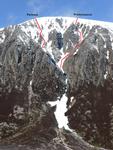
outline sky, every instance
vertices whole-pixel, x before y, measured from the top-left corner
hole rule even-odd
[[[93,15],[91,16],[84,16],[80,18],[98,20],[110,22],[113,22],[113,0],[0,0],[0,28],[8,26],[12,24],[15,24],[23,22],[32,18],[34,17],[31,17],[27,16],[27,13],[37,13],[40,15],[37,17],[52,16],[68,16],[72,17],[73,15],[73,13],[90,13]]]

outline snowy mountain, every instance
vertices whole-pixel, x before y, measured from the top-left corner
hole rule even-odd
[[[5,138],[9,140],[9,144],[12,141],[22,144],[34,143],[34,137],[36,137],[36,141],[38,144],[38,139],[34,132],[35,129],[39,138],[39,146],[40,142],[53,149],[58,149],[59,142],[61,137],[63,143],[59,149],[73,149],[82,150],[82,146],[87,150],[95,149],[86,143],[74,133],[69,132],[64,130],[60,131],[58,127],[64,126],[72,132],[77,132],[85,140],[91,144],[107,148],[113,148],[113,131],[112,133],[113,125],[113,92],[112,94],[113,86],[113,23],[68,17],[43,17],[41,18],[35,18],[20,24],[0,29],[0,133],[1,141],[4,141]],[[70,143],[71,135],[75,141],[80,141],[79,146]],[[63,138],[63,137],[70,136],[67,143]],[[52,147],[51,140],[55,141],[55,148]],[[58,121],[55,120],[54,111]],[[55,105],[55,104],[57,104],[57,109]],[[70,145],[74,145],[71,148]],[[47,144],[49,140],[49,145]]]
[[[9,32],[11,32],[10,38],[18,29],[18,34],[20,30],[22,33],[18,36],[18,40],[24,42],[24,44],[28,44],[30,39],[32,39],[37,43],[39,44],[39,40],[42,40],[40,44],[43,45],[43,42],[45,42],[44,48],[43,48],[44,50],[49,52],[54,59],[56,58],[55,53],[53,49],[55,47],[56,49],[58,45],[57,41],[54,45],[53,41],[54,43],[53,39],[51,39],[52,34],[56,34],[55,36],[59,36],[57,34],[60,33],[62,38],[66,33],[70,29],[74,30],[74,33],[72,33],[76,36],[78,33],[73,25],[77,25],[80,31],[82,32],[84,40],[87,37],[90,32],[92,28],[92,27],[99,26],[100,30],[102,29],[100,28],[105,28],[109,30],[111,39],[112,42],[113,27],[113,23],[104,22],[100,21],[91,20],[75,18],[67,17],[43,17],[41,18],[35,18],[31,20],[25,22],[18,25],[12,26],[7,27],[9,28],[2,28],[0,31],[0,43],[3,43],[6,38],[7,38],[7,34],[3,31],[8,29]],[[71,47],[69,46],[67,41],[67,43],[63,43],[65,44],[60,51],[61,54],[63,54]],[[77,42],[75,41],[70,41],[69,44],[72,42],[71,45],[73,45]],[[40,39],[40,32],[42,32],[42,37],[45,39]],[[39,26],[37,26],[37,25],[37,20],[39,24]],[[95,33],[97,33],[97,29],[96,28]],[[101,33],[102,38],[104,38]],[[65,40],[64,42],[66,42]]]

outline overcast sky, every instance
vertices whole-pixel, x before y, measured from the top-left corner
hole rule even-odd
[[[113,0],[1,0],[0,9],[0,27],[2,27],[7,26],[11,24],[15,24],[20,23],[29,19],[31,18],[33,18],[26,15],[28,13],[39,13],[39,17],[44,16],[73,16],[74,11],[75,12],[82,13],[92,13],[92,16],[88,17],[84,17],[84,18],[88,18],[90,19],[108,21],[113,22]]]

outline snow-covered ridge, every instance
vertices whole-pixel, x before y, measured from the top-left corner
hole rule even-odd
[[[112,34],[113,32],[113,23],[109,22],[99,21],[95,20],[91,20],[78,18],[78,19],[75,17],[63,17],[59,16],[57,17],[42,17],[36,18],[38,21],[42,30],[42,33],[46,42],[48,39],[48,35],[52,30],[56,30],[56,31],[61,33],[64,34],[64,33],[69,27],[72,23],[76,23],[76,19],[78,23],[86,25],[90,27],[90,29],[95,25],[100,26],[104,28],[107,28]],[[30,35],[31,37],[31,38],[35,40],[36,43],[37,39],[37,37],[36,39],[37,33],[39,30],[36,25],[35,18],[30,20],[29,20],[22,23],[18,24],[21,28],[21,30],[25,32],[28,36]],[[15,28],[15,24],[13,27],[12,25],[8,27],[12,28],[12,33]],[[0,31],[1,32],[6,28],[1,28]],[[61,22],[61,26],[58,21],[59,19]],[[3,40],[0,41],[3,42]],[[28,33],[30,32],[30,34]]]
[[[94,26],[98,26],[108,29],[112,34],[113,32],[113,23],[109,22],[99,21],[95,20],[91,20],[78,18],[78,19],[75,17],[64,17],[58,16],[60,17],[44,17],[36,18],[39,23],[40,26],[42,30],[42,34],[46,42],[50,42],[48,40],[48,36],[51,31],[56,30],[56,31],[61,33],[63,35],[68,28],[69,28],[71,24],[79,23],[90,27],[88,28],[90,29]],[[26,21],[26,22],[20,24],[18,25],[22,26],[22,29],[23,31],[29,33],[27,32],[31,31],[31,35],[32,39],[35,39],[33,40],[37,41],[39,37],[38,38],[34,38],[37,36],[37,32],[39,32],[39,28],[38,30],[35,20],[35,17],[34,19]],[[88,33],[87,32],[86,30],[83,34],[84,38],[86,37]],[[47,48],[48,46],[51,52],[51,46],[47,44]],[[24,27],[24,25],[27,25],[27,28]],[[82,31],[83,26],[80,30],[78,31]],[[61,21],[61,24],[58,22]],[[31,26],[32,24],[32,28]]]
[[[59,19],[63,21],[62,23],[63,27],[63,31],[65,28],[65,27],[69,27],[72,23],[76,21],[77,18],[75,17],[67,17],[57,16],[59,17],[55,16],[57,17],[40,17],[36,19],[39,21],[40,25],[42,25],[46,30],[46,28],[49,24],[53,24],[54,25],[54,29],[55,27],[58,31],[58,26],[56,20],[57,19]],[[113,30],[113,23],[111,22],[107,22],[94,20],[84,19],[78,18],[78,22],[82,24],[82,23],[87,25],[92,26],[97,25],[111,30],[112,32]],[[19,24],[17,25],[22,25],[26,24],[30,25],[30,23],[33,23],[34,25],[34,18],[32,19]],[[4,28],[1,28],[0,31],[4,30]],[[60,28],[59,28],[60,30],[62,29]],[[64,32],[62,31],[61,31],[59,32]]]
[[[59,17],[41,17],[37,18],[38,20],[41,24],[45,25],[45,20],[47,24],[47,22],[49,22],[53,23],[56,22],[56,19],[63,19],[63,24],[67,24],[68,25],[72,23],[74,20],[75,22],[77,18],[75,17],[63,17],[57,16]],[[113,30],[113,23],[111,22],[100,21],[94,20],[84,19],[78,18],[78,22],[89,25],[93,26],[94,25],[98,25],[102,27],[108,28],[112,28],[110,29]],[[24,23],[26,23],[30,21],[34,21],[34,19],[30,20],[29,20],[25,22]],[[21,26],[23,23],[20,24]]]
[[[42,37],[41,47],[43,44],[43,38],[46,43],[44,48],[42,49],[45,51],[50,53],[53,59],[54,59],[54,57],[52,51],[53,47],[52,42],[49,38],[50,33],[51,33],[55,30],[57,31],[55,32],[61,33],[63,38],[64,33],[68,30],[67,29],[73,24],[80,23],[79,32],[82,32],[83,29],[83,38],[87,37],[88,33],[89,35],[90,28],[91,30],[93,26],[100,26],[100,28],[105,28],[109,30],[111,38],[111,41],[113,41],[112,34],[113,36],[113,23],[109,22],[100,21],[84,19],[73,17],[65,17],[59,16],[57,17],[38,17],[24,22],[17,25],[19,28],[24,34],[22,34],[20,33],[19,37],[18,35],[19,40],[26,44],[30,42],[28,41],[31,39],[38,43],[40,38],[40,33],[42,33]],[[1,30],[0,28],[0,43],[3,43],[5,39],[6,35],[5,37],[4,30],[6,28],[2,28]],[[16,27],[14,24],[14,26],[10,25],[12,26],[9,26],[11,32],[10,37],[14,31]],[[37,20],[40,26],[40,29],[37,25],[36,20]],[[64,54],[64,53],[62,49],[60,51],[63,56]],[[66,48],[68,49],[68,44],[67,42]],[[77,34],[76,30],[74,34]],[[84,29],[85,26],[85,31]],[[7,29],[9,30],[8,27]],[[96,29],[95,32],[96,34]],[[74,44],[73,42],[72,45]],[[40,30],[41,28],[41,32]],[[113,43],[112,44],[113,46]]]

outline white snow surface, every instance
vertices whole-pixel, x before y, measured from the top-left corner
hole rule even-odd
[[[5,34],[3,33],[1,38],[0,36],[0,43],[3,43],[5,39]]]
[[[76,17],[64,17],[60,16],[62,17],[43,17],[37,18],[37,19],[42,26],[46,29],[48,28],[45,28],[51,24],[52,27],[49,29],[48,29],[49,31],[53,28],[63,33],[72,23],[76,22],[77,17],[76,19]],[[98,25],[105,28],[110,29],[113,33],[113,23],[111,22],[107,22],[94,20],[84,19],[79,18],[78,17],[78,22],[81,23],[91,26],[96,25]],[[60,28],[59,25],[56,21],[56,18],[64,20],[63,21],[63,30],[61,30],[61,26]],[[31,20],[29,20],[33,22],[35,20],[33,19]],[[30,21],[28,21],[24,22],[24,23],[28,23]],[[24,24],[23,23],[21,24],[20,25]]]
[[[37,19],[39,23],[42,30],[42,34],[46,42],[47,40],[48,42],[48,35],[51,31],[55,29],[57,32],[61,32],[63,34],[72,23],[75,23],[77,18],[75,17],[67,17],[57,16],[59,17],[55,16],[57,17],[44,17],[36,18]],[[37,42],[38,42],[37,37],[36,39],[37,33],[38,31],[39,33],[39,29],[37,27],[36,23],[35,18],[33,19],[29,20],[25,22],[19,24],[19,25],[24,32],[28,35],[28,33],[31,37],[32,38]],[[112,22],[108,22],[92,20],[78,18],[78,21],[76,21],[82,24],[85,24],[91,28],[94,25],[98,25],[102,27],[107,28],[112,34],[113,32],[113,24]],[[62,28],[56,20],[57,19],[55,18],[60,19],[64,22],[62,22]],[[5,28],[1,28],[0,31],[3,31],[4,29]],[[15,28],[15,26],[10,26],[8,27],[12,28],[10,27]],[[81,29],[82,31],[82,28]]]
[[[71,24],[75,23],[77,18],[75,17],[64,17],[60,16],[58,17],[45,17],[35,18],[31,20],[29,20],[25,22],[20,24],[22,30],[27,34],[29,34],[30,37],[35,40],[36,43],[38,43],[39,37],[40,36],[39,33],[41,32],[42,34],[43,37],[46,43],[44,48],[42,49],[46,52],[49,52],[53,59],[54,59],[54,57],[52,53],[52,51],[53,47],[51,46],[52,42],[50,41],[48,41],[48,35],[49,35],[51,31],[56,30],[58,32],[62,33],[62,36],[64,33]],[[99,21],[94,20],[82,19],[78,18],[78,19],[77,23],[78,22],[85,25],[89,26],[90,30],[92,27],[92,26],[97,25],[103,27],[103,28],[107,28],[111,33],[112,34],[113,34],[113,23],[109,22]],[[58,19],[62,20],[62,26],[61,28],[60,24],[55,20]],[[37,24],[35,20],[36,18],[41,28],[41,31],[37,26]],[[86,31],[84,31],[83,36],[84,39],[86,37],[88,33],[85,34]],[[62,57],[65,56],[64,52],[63,54],[62,52]],[[42,46],[44,42],[42,38]],[[82,27],[81,29],[78,30],[81,31],[82,31]],[[104,41],[104,37],[102,37],[103,39]],[[25,42],[25,38],[23,41]],[[75,52],[74,55],[76,54]],[[112,37],[113,37],[113,36],[110,36]]]
[[[71,131],[72,131],[68,126],[68,120],[66,116],[64,115],[67,110],[66,106],[67,98],[65,95],[66,94],[64,94],[61,99],[62,100],[54,102],[50,102],[48,103],[52,106],[57,105],[57,110],[56,108],[55,114],[58,124],[59,128],[65,127],[65,129],[67,129]]]
[[[42,30],[42,35],[46,42],[47,43],[43,49],[43,50],[47,52],[48,51],[54,59],[52,52],[52,50],[50,42],[48,42],[48,36],[51,31],[55,30],[63,34],[71,24],[76,22],[77,18],[75,17],[67,17],[57,16],[55,17],[41,17],[32,19],[19,24],[21,30],[27,34],[29,38],[31,38],[37,43],[38,43],[40,30],[37,26],[35,19],[37,19],[38,22]],[[102,27],[107,28],[111,33],[113,36],[113,24],[112,22],[108,22],[92,20],[78,18],[78,22],[85,25],[89,26],[90,30],[93,25],[98,25]],[[24,41],[24,43],[28,43],[28,38],[26,39],[22,39],[24,38],[20,37],[19,36],[20,40]],[[55,20],[58,19],[62,20],[62,26],[61,28],[60,24]],[[4,40],[4,36],[2,33],[2,39],[1,37],[0,42],[1,44]],[[14,26],[8,26],[13,29],[16,27]],[[3,31],[4,29],[5,28],[1,28],[0,31]],[[82,28],[78,30],[81,31],[82,29]],[[83,37],[85,33],[86,32],[84,32]],[[87,35],[86,33],[85,37]],[[42,42],[43,44],[43,39]]]
[[[105,58],[109,59],[109,49],[107,52],[107,57]]]

